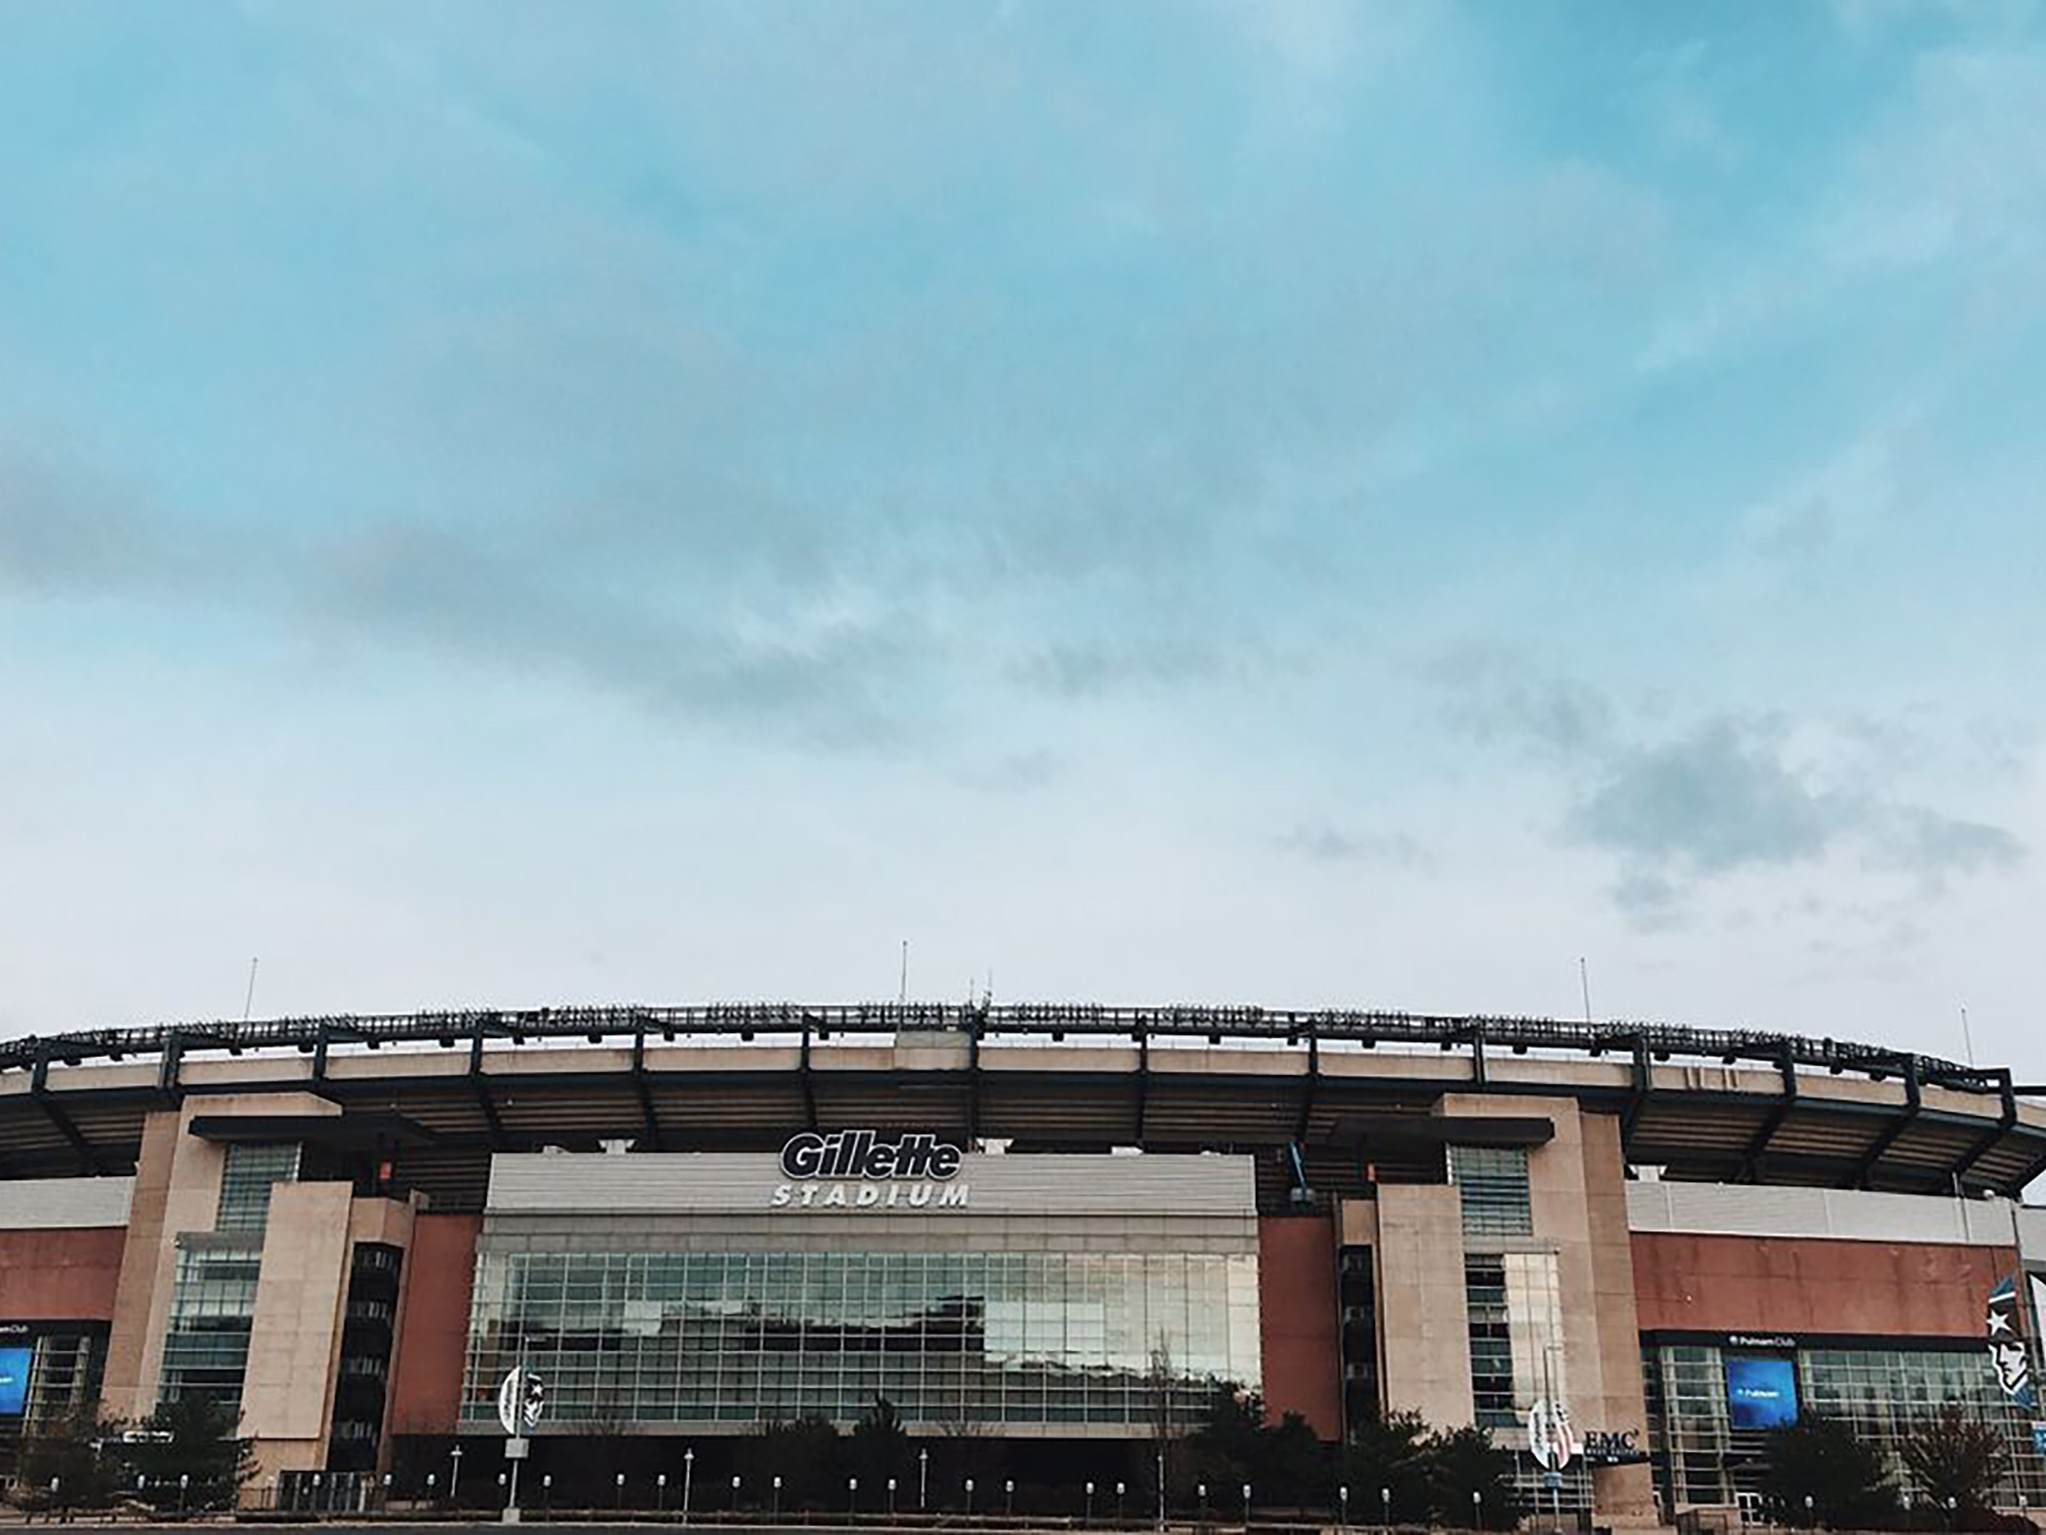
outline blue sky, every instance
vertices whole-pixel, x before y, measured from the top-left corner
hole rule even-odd
[[[249,956],[262,956],[258,1012],[586,1000],[891,996],[904,937],[918,995],[1226,1001],[1575,1013],[1584,955],[1596,1011],[1884,1039],[1957,1056],[1966,1004],[1980,1053],[2038,1073],[2046,794],[2046,479],[2046,10],[2024,3],[1158,5],[0,4],[0,1032],[238,1012]]]

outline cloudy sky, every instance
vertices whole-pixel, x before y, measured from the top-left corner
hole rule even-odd
[[[570,1001],[892,997],[904,938],[916,996],[1216,1000],[1576,1014],[1583,955],[1596,1012],[1880,1039],[1958,1057],[1966,1005],[1980,1056],[2046,1075],[2046,491],[2046,9],[2017,2],[1154,4],[125,4],[0,0],[0,1034],[239,1013],[253,955],[259,1013]]]

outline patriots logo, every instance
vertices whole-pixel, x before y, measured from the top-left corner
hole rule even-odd
[[[2010,1399],[2019,1407],[2029,1410],[2035,1406],[2036,1399],[2028,1347],[2024,1336],[2023,1319],[2016,1277],[2009,1277],[1998,1283],[1989,1296],[1985,1320],[1987,1348],[1999,1385]]]

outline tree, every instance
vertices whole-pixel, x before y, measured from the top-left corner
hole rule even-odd
[[[844,1487],[844,1449],[838,1429],[829,1419],[814,1416],[767,1426],[761,1433],[739,1444],[735,1458],[738,1469],[756,1499],[765,1498],[776,1474],[782,1477],[782,1504],[784,1508],[840,1508]]]
[[[1912,1428],[1900,1445],[1900,1458],[1915,1485],[1936,1508],[1975,1517],[1992,1508],[1995,1490],[2011,1469],[2008,1445],[2002,1430],[1969,1414],[1958,1402],[1949,1402]]]
[[[1376,1519],[1388,1511],[1396,1523],[1425,1524],[1432,1510],[1426,1423],[1418,1412],[1396,1411],[1371,1416],[1352,1427],[1351,1438],[1339,1456],[1337,1480],[1351,1489],[1352,1508],[1364,1522]],[[1381,1495],[1390,1492],[1389,1502]]]
[[[886,1397],[878,1397],[871,1408],[855,1425],[850,1440],[848,1460],[851,1473],[860,1477],[862,1488],[881,1494],[890,1476],[902,1480],[909,1475],[914,1452],[894,1406]]]
[[[118,1433],[118,1425],[100,1422],[96,1407],[83,1405],[38,1424],[21,1442],[17,1462],[17,1498],[25,1508],[40,1510],[98,1509],[109,1505],[117,1487],[117,1463],[102,1453],[101,1443]]]
[[[1194,1475],[1210,1484],[1216,1503],[1233,1502],[1241,1485],[1252,1485],[1257,1500],[1268,1505],[1295,1507],[1322,1502],[1326,1491],[1322,1445],[1300,1414],[1287,1413],[1277,1425],[1269,1424],[1262,1397],[1225,1385],[1213,1390],[1204,1424],[1188,1441],[1188,1453]]]
[[[1477,1426],[1431,1435],[1424,1445],[1430,1508],[1435,1518],[1455,1528],[1511,1529],[1523,1511],[1514,1481],[1514,1456],[1494,1445],[1488,1430]]]
[[[158,1507],[227,1508],[237,1503],[239,1491],[256,1473],[250,1442],[236,1436],[239,1416],[225,1404],[206,1396],[185,1395],[159,1405],[142,1426],[147,1437],[129,1447],[129,1458],[136,1472],[146,1479],[145,1498]]]
[[[1765,1508],[1772,1522],[1807,1527],[1817,1524],[1844,1529],[1887,1528],[1898,1513],[1896,1491],[1880,1451],[1859,1439],[1848,1423],[1808,1411],[1795,1423],[1771,1430],[1765,1444],[1765,1470],[1761,1489]]]

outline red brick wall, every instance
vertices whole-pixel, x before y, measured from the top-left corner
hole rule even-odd
[[[1993,1284],[2018,1266],[2009,1250],[1935,1244],[1655,1233],[1632,1235],[1639,1326],[1643,1331],[1680,1330],[1970,1337],[1981,1335],[1985,1301]]]
[[[0,1321],[75,1321],[112,1319],[126,1233],[125,1227],[0,1231]]]
[[[1300,1413],[1324,1440],[1339,1440],[1342,1428],[1336,1246],[1333,1225],[1327,1216],[1279,1216],[1259,1218],[1259,1285],[1263,1388],[1268,1414],[1274,1423],[1286,1412]]]
[[[394,1435],[452,1433],[458,1417],[477,1241],[482,1223],[481,1215],[421,1214],[416,1218],[403,1272],[404,1296],[387,1424]]]

